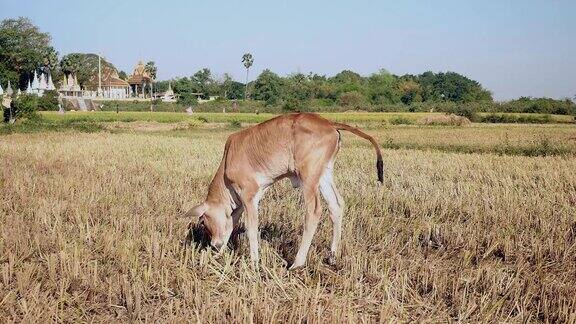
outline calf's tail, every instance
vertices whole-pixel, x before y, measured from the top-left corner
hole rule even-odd
[[[337,130],[343,130],[348,131],[352,133],[369,141],[373,146],[376,152],[377,160],[376,164],[378,181],[382,183],[383,181],[383,163],[381,151],[379,146],[375,139],[371,136],[363,132],[359,129],[345,124],[333,122],[332,125]]]

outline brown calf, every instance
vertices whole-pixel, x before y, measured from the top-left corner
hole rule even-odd
[[[306,209],[303,236],[296,256],[291,268],[304,266],[311,242],[321,216],[322,209],[320,199],[320,192],[327,203],[333,225],[333,232],[330,262],[334,262],[341,236],[342,217],[344,202],[333,181],[333,169],[335,157],[339,148],[340,136],[338,130],[346,130],[370,141],[376,150],[378,181],[383,182],[383,166],[380,148],[373,138],[356,128],[343,124],[332,122],[312,113],[299,113],[283,115],[230,135],[226,143],[223,159],[210,185],[205,201],[192,209],[189,214],[198,217],[210,236],[211,245],[220,250],[225,247],[244,210],[246,214],[245,224],[249,240],[251,260],[258,263],[258,203],[267,187],[279,180],[289,178],[294,186],[302,187]]]

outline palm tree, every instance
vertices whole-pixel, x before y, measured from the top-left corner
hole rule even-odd
[[[245,100],[247,99],[248,89],[248,82],[249,70],[252,65],[254,60],[252,54],[248,53],[245,53],[242,58],[242,61],[247,71],[246,77],[245,92]]]

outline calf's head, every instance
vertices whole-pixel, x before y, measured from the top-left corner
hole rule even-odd
[[[204,229],[210,240],[210,245],[217,250],[221,250],[228,242],[233,230],[233,220],[231,216],[228,216],[223,208],[213,205],[206,201],[194,207],[190,212],[195,217],[197,217],[200,224]]]

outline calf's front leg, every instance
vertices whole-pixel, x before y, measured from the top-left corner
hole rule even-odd
[[[256,186],[247,187],[245,186],[243,190],[239,190],[239,195],[246,213],[245,225],[250,247],[250,254],[251,260],[254,265],[257,265],[259,261],[259,253],[258,214],[258,204],[261,190]]]
[[[249,241],[250,250],[250,254],[251,260],[253,264],[257,265],[259,261],[259,244],[258,239],[259,241],[258,234],[258,213],[256,208],[252,204],[246,205],[246,220],[245,222],[246,226],[246,230]]]

